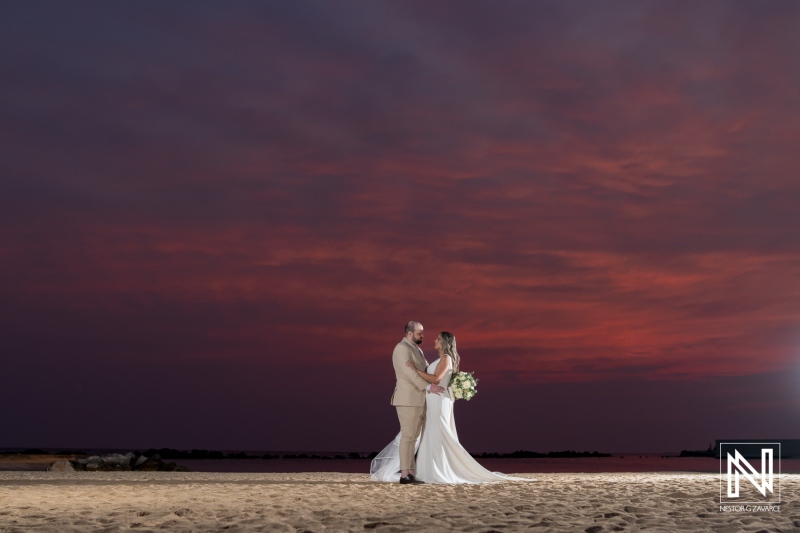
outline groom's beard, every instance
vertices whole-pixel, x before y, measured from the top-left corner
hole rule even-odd
[[[423,342],[422,339],[414,339],[414,342],[419,345]]]

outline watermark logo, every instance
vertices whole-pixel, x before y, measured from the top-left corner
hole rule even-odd
[[[738,510],[743,511],[779,511],[780,499],[780,443],[749,443],[719,443],[720,461],[720,511]],[[775,458],[776,454],[778,459],[777,472],[775,468]],[[723,471],[723,461],[726,467]],[[751,462],[757,463],[755,467]]]
[[[734,450],[733,458],[729,452],[727,455],[727,498],[738,498],[740,486],[740,472],[765,498],[767,490],[774,494],[773,486],[774,472],[773,449],[764,447],[761,451],[761,470],[760,474],[741,454],[738,450]]]

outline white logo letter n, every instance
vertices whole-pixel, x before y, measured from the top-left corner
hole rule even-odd
[[[738,450],[734,450],[735,456],[733,458],[729,452],[727,455],[728,479],[728,497],[739,497],[739,477],[740,471],[758,490],[765,497],[767,488],[773,494],[773,451],[771,448],[761,449],[761,473],[759,474],[747,460],[742,456]],[[735,488],[732,490],[732,473],[735,477]],[[742,467],[747,466],[749,471]],[[731,469],[735,466],[735,470]]]

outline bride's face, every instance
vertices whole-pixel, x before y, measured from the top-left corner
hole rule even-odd
[[[441,348],[441,342],[440,337],[438,337],[435,339],[434,346],[437,351],[439,351]]]

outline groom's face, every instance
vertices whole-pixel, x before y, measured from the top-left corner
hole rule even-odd
[[[424,335],[423,329],[421,325],[418,325],[415,330],[413,336],[413,340],[416,344],[420,345],[423,341]]]

